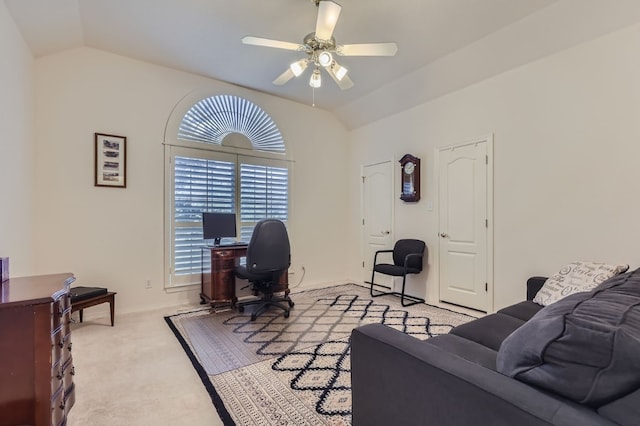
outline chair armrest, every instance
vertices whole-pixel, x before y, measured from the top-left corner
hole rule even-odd
[[[371,324],[355,328],[351,336],[351,361],[353,426],[371,426],[396,424],[453,426],[477,424],[480,418],[482,423],[497,426],[526,425],[530,426],[553,425],[569,426],[578,424],[582,426],[613,425],[588,408],[564,402],[523,383],[464,359],[444,349],[419,340],[389,327],[379,324]]]
[[[377,260],[378,254],[383,253],[393,253],[393,250],[389,249],[384,249],[386,250],[379,250],[375,252],[374,257],[373,266],[375,267],[376,263],[377,265]]]
[[[423,253],[411,253],[407,255],[406,255],[404,260],[404,264],[405,272],[407,268],[410,260],[413,258],[419,258],[422,264]]]
[[[547,277],[537,276],[532,276],[527,281],[527,300],[532,301],[537,293],[542,287],[547,279]]]
[[[387,249],[383,250],[378,250],[377,249],[376,254],[381,253],[391,253],[394,251],[391,249]]]

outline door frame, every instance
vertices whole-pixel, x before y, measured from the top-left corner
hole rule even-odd
[[[494,308],[494,220],[493,216],[494,192],[494,146],[493,133],[486,135],[477,137],[466,141],[445,146],[437,146],[434,150],[434,180],[436,180],[435,199],[440,201],[440,153],[443,151],[484,142],[488,143],[486,152],[487,158],[486,181],[487,235],[486,260],[487,258],[487,313],[494,313]],[[441,221],[439,207],[437,210],[437,218],[438,226],[435,233],[435,237],[438,242],[437,256],[437,260],[436,264],[438,268],[437,300],[440,301],[440,249],[441,239],[439,236]]]
[[[391,199],[389,200],[391,208],[390,217],[390,241],[395,242],[395,199],[396,195],[395,180],[395,158],[391,158],[390,160],[384,160],[361,165],[360,170],[360,246],[360,260],[362,264],[359,269],[361,270],[360,276],[363,282],[370,279],[370,276],[365,278],[364,264],[366,261],[364,257],[367,252],[367,248],[368,244],[366,240],[364,221],[365,220],[364,185],[365,172],[364,171],[366,167],[389,163],[391,174],[390,172],[391,195]]]

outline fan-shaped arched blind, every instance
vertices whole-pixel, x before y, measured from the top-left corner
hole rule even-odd
[[[178,133],[178,139],[216,144],[220,145],[225,137],[232,133],[239,133],[247,137],[255,150],[285,153],[284,141],[278,128],[270,116],[259,107],[246,99],[229,95],[219,95],[204,99],[195,104],[184,116],[180,125]]]

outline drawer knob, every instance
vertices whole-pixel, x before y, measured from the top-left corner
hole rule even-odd
[[[73,375],[75,375],[75,368],[76,367],[72,366],[70,374]]]
[[[59,370],[56,376],[56,377],[58,380],[62,380],[63,378],[63,376],[61,372]]]

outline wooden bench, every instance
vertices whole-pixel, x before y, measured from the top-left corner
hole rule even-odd
[[[108,302],[110,305],[110,312],[111,326],[114,326],[115,298],[116,292],[104,292],[95,296],[88,295],[88,297],[75,297],[74,299],[73,289],[71,289],[71,304],[72,308],[71,313],[79,311],[80,322],[83,323],[83,310],[89,307]],[[94,288],[99,291],[105,289]],[[90,288],[82,288],[85,289],[92,289]]]

